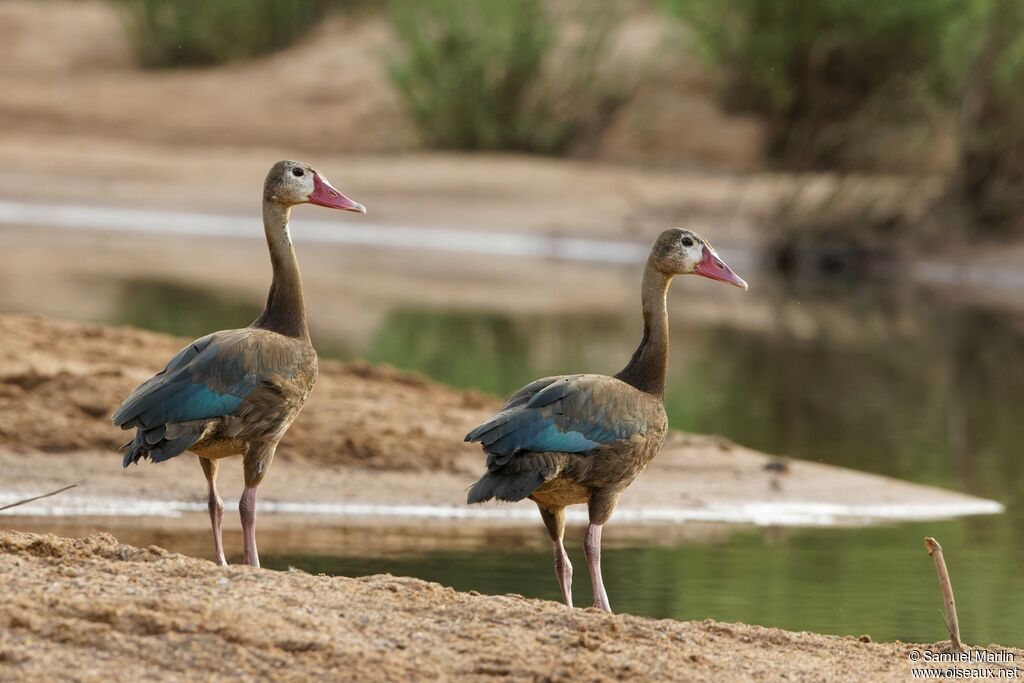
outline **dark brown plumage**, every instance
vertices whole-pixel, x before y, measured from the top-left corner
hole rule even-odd
[[[664,231],[654,243],[644,271],[642,287],[643,338],[627,366],[614,377],[598,375],[573,375],[543,378],[524,387],[511,396],[502,411],[466,435],[466,441],[480,442],[487,456],[487,472],[469,489],[468,502],[533,500],[537,505],[554,545],[556,574],[567,606],[572,606],[571,587],[572,569],[563,544],[566,506],[587,503],[590,521],[584,543],[595,596],[595,606],[611,611],[600,570],[600,542],[602,525],[608,521],[621,494],[660,451],[668,427],[663,405],[669,338],[666,297],[671,280],[676,274],[697,274],[744,288],[748,285],[728,268],[704,238],[688,230],[674,228]]]
[[[161,371],[130,395],[112,417],[114,424],[124,429],[137,429],[134,438],[125,445],[124,467],[145,458],[158,463],[189,450],[197,454],[208,482],[208,499],[217,563],[226,565],[221,530],[223,503],[215,485],[219,458],[242,454],[245,486],[239,506],[243,529],[245,562],[259,566],[255,535],[256,490],[269,468],[278,444],[311,392],[317,376],[317,356],[309,339],[300,273],[290,238],[288,222],[291,206],[308,202],[333,208],[362,212],[366,209],[337,192],[310,166],[294,161],[280,161],[271,168],[264,185],[263,208],[264,227],[274,275],[265,309],[251,327],[214,333],[190,343]]]

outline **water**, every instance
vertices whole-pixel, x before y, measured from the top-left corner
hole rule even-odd
[[[673,320],[673,350],[665,405],[673,428],[722,435],[750,447],[957,489],[1010,504],[1010,516],[1021,522],[1019,501],[1024,493],[1024,458],[1017,457],[1022,443],[1017,414],[1024,401],[1024,317],[1006,312],[952,305],[922,292],[895,302],[876,292],[845,301],[788,293],[773,301],[773,327],[758,332],[723,326],[694,327],[692,321]],[[619,318],[562,315],[518,318],[491,313],[462,313],[398,308],[388,317],[365,353],[370,359],[419,370],[443,382],[505,395],[531,379],[548,374],[584,370],[612,372],[619,368],[638,339],[637,321],[629,313]]]
[[[614,519],[606,532],[605,573],[612,604],[620,612],[687,619],[715,618],[837,634],[871,634],[875,639],[938,640],[945,636],[934,569],[921,543],[926,534],[942,541],[954,583],[964,636],[968,642],[1024,646],[1024,469],[1018,413],[1024,402],[1024,314],[952,302],[925,289],[873,289],[862,284],[831,291],[800,291],[760,281],[750,296],[769,313],[749,325],[697,323],[681,289],[670,296],[673,349],[666,405],[674,428],[722,435],[755,448],[957,489],[1002,502],[1008,510],[999,516],[867,528],[739,531],[705,542],[617,546]],[[491,310],[444,309],[392,301],[370,339],[359,344],[313,332],[322,357],[362,357],[420,371],[440,381],[502,395],[544,374],[578,371],[614,372],[623,365],[639,338],[638,311],[596,315],[569,311],[512,316]],[[266,565],[348,575],[384,572],[417,576],[463,589],[558,599],[549,551],[503,547],[484,552],[444,551],[379,557],[368,547],[334,555],[264,557]],[[259,312],[259,303],[230,293],[147,279],[111,282],[116,301],[106,322],[126,323],[187,336],[248,324]],[[568,531],[576,578],[576,604],[589,604],[589,583],[577,528]],[[31,310],[36,301],[28,298],[18,310]]]
[[[725,542],[688,544],[672,547],[609,547],[602,552],[605,583],[615,611],[658,617],[699,620],[708,618],[843,635],[870,634],[875,640],[937,641],[947,638],[934,568],[923,547],[922,538],[930,533],[942,538],[955,588],[962,633],[967,642],[1019,645],[1024,641],[1021,615],[1024,608],[1024,580],[1021,576],[1022,552],[991,542],[1000,536],[999,522],[986,517],[959,522],[877,528],[734,533]],[[549,551],[495,550],[484,552],[433,552],[381,559],[366,555],[260,556],[264,566],[282,569],[296,567],[310,572],[353,576],[380,573],[416,576],[457,588],[493,594],[514,593],[560,601]],[[578,530],[568,529],[570,559],[574,566],[574,598],[577,606],[591,605],[592,595]],[[604,534],[610,543],[614,533],[613,523]]]
[[[1024,402],[1024,316],[1004,311],[954,304],[924,290],[890,292],[860,288],[860,293],[785,291],[779,286],[764,293],[773,323],[754,332],[724,325],[698,325],[675,314],[667,410],[674,428],[720,434],[755,448],[957,489],[1004,502],[1008,511],[1001,516],[856,529],[739,531],[722,541],[671,546],[614,547],[614,519],[606,534],[605,575],[615,609],[629,613],[686,619],[714,618],[838,634],[870,634],[874,639],[939,640],[946,637],[934,568],[921,543],[925,535],[936,536],[944,545],[967,641],[1024,645],[1024,505],[1024,462],[1017,414]],[[504,395],[537,376],[584,369],[611,372],[624,362],[639,333],[634,316],[539,315],[513,316],[486,311],[469,312],[396,305],[364,349],[349,350],[326,339],[316,340],[325,355],[360,356],[420,371],[443,382]],[[558,599],[548,551],[432,552],[382,558],[362,547],[357,555],[265,557],[265,565],[349,576],[382,572],[413,575],[462,589]],[[232,301],[222,294],[179,289],[177,285],[132,282],[116,320],[188,335],[250,321],[258,308]],[[570,531],[578,605],[590,602],[589,583],[576,529]],[[159,322],[145,312],[160,309]]]
[[[585,262],[642,264],[648,253],[647,245],[623,241],[551,236],[526,233],[499,233],[362,222],[358,224],[335,221],[304,219],[303,224],[303,241],[324,244],[364,245],[393,247],[403,243],[415,245],[415,249],[518,257],[551,258]],[[19,228],[56,227],[66,230],[102,231],[108,233],[145,234],[210,237],[214,236],[262,240],[262,233],[254,230],[251,218],[246,216],[65,204],[40,204],[0,199],[0,224]]]

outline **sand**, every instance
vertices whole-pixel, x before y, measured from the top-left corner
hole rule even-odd
[[[353,579],[215,565],[152,547],[142,549],[120,544],[105,533],[78,540],[0,531],[0,572],[6,581],[0,618],[0,678],[6,681],[266,680],[271,681],[346,680],[412,681],[417,680],[635,681],[678,680],[902,681],[910,678],[908,655],[912,649],[940,651],[946,644],[870,643],[854,637],[824,636],[714,621],[684,622],[605,614],[512,595],[488,596],[460,592],[421,580],[384,575]],[[990,652],[1006,651],[1024,663],[1024,651],[988,646]]]
[[[392,480],[385,488],[418,502],[455,504],[447,485],[414,485],[425,471],[465,479],[467,472],[477,472],[482,456],[477,445],[464,443],[463,435],[501,407],[499,397],[444,386],[419,374],[362,362],[344,363],[322,359],[317,384],[305,408],[281,442],[277,462],[293,463],[295,490],[318,500],[339,494],[359,500],[381,500],[367,482],[318,484],[319,474],[337,466],[372,473],[372,478]],[[116,327],[18,315],[0,316],[0,458],[35,452],[34,458],[54,458],[62,474],[81,474],[97,468],[94,457],[107,452],[113,458],[128,434],[112,426],[108,417],[133,389],[163,367],[189,340],[127,327]],[[672,489],[643,491],[644,499],[656,504],[684,500],[750,500],[789,490],[806,495],[822,488],[823,483],[842,474],[842,485],[821,494],[824,501],[930,502],[922,492],[939,491],[816,463],[777,458],[736,445],[721,437],[671,433],[656,463],[664,478],[673,481]],[[169,466],[144,465],[130,470],[161,471]],[[116,492],[98,483],[98,493],[108,496]]]
[[[332,548],[344,534],[370,535],[379,527],[415,529],[413,534],[392,534],[396,543],[422,547],[450,546],[453,540],[468,547],[485,546],[495,530],[524,544],[544,544],[532,503],[465,507],[465,491],[483,470],[479,446],[463,443],[462,436],[501,405],[497,397],[449,388],[415,374],[379,366],[323,360],[318,384],[305,408],[283,440],[260,494],[261,544],[265,549],[282,551],[313,545]],[[142,543],[157,528],[170,548],[202,556],[208,555],[205,487],[194,455],[187,453],[159,465],[145,463],[123,470],[117,448],[127,437],[109,423],[109,416],[126,394],[161,367],[187,340],[144,331],[26,316],[0,315],[0,469],[4,474],[0,497],[18,499],[78,482],[77,489],[15,510],[19,529],[51,530],[71,523],[76,531],[110,531]],[[818,463],[763,454],[719,437],[671,432],[659,457],[623,496],[608,539],[611,544],[633,541],[668,543],[723,533],[722,525],[771,526],[846,525],[1000,512],[1000,505],[968,495]],[[226,460],[218,478],[222,494],[231,506],[241,493],[240,459]],[[237,546],[237,515],[229,514],[226,523],[229,549]],[[571,509],[571,525],[585,522],[584,508]]]
[[[249,214],[258,232],[257,190],[268,165],[280,157],[314,162],[340,187],[372,208],[368,221],[511,232],[594,236],[645,241],[669,224],[684,224],[710,234],[717,245],[758,245],[780,203],[829,201],[840,179],[822,175],[796,177],[758,172],[760,127],[717,110],[710,86],[677,58],[662,62],[631,107],[581,154],[592,160],[672,164],[652,169],[522,157],[423,153],[374,56],[390,40],[378,17],[335,17],[297,47],[249,64],[172,72],[143,72],[134,66],[116,15],[106,1],[0,2],[0,186],[6,199]],[[910,647],[715,622],[685,623],[600,614],[514,596],[482,597],[403,577],[370,577],[357,580],[214,566],[154,547],[132,549],[103,534],[80,541],[0,531],[0,680],[482,680],[906,680]],[[192,456],[122,472],[114,449],[125,437],[109,425],[108,415],[134,386],[160,368],[185,340],[134,330],[0,315],[0,464],[6,491],[36,492],[78,480],[80,487],[59,497],[134,503],[167,499],[201,505],[203,484]],[[458,506],[482,459],[459,437],[500,403],[497,398],[442,387],[415,374],[361,364],[325,363],[311,402],[287,437],[261,494],[268,504],[301,501]],[[623,512],[653,506],[673,511],[741,508],[745,504],[976,504],[971,497],[812,463],[784,461],[711,437],[678,435],[623,499]],[[476,283],[467,303],[540,311],[546,304],[539,284],[558,287],[581,301],[580,311],[635,305],[635,273],[590,273],[574,266],[478,259],[432,272],[410,250],[381,253],[353,249],[345,262],[301,246],[301,209],[295,234],[304,265],[320,261],[306,287],[323,317],[366,331],[380,322],[342,314],[329,300],[346,296],[374,302],[408,282],[372,276],[375,272],[430,271],[420,299],[445,302],[468,281]],[[267,285],[263,244],[220,244],[208,254],[171,239],[124,242],[102,234],[77,235],[0,230],[0,294],[66,286],[89,292],[83,273],[67,266],[82,248],[105,255],[109,273],[143,272],[237,289],[260,301]],[[455,524],[436,520],[260,513],[260,542],[264,551],[337,547],[343,538],[388,551],[376,529],[406,527],[400,546],[481,548],[510,540],[544,546],[544,535],[528,508],[529,518]],[[202,511],[149,517],[96,516],[64,519],[65,533],[83,535],[106,529],[144,546],[153,540],[196,556],[208,555],[209,531]],[[632,523],[623,518],[605,536],[609,546],[642,535],[647,542],[729,533],[721,525]],[[642,11],[628,20],[622,50],[648,45],[632,58],[666,54]],[[771,311],[728,308],[715,299],[701,313],[764,326]],[[895,178],[865,179],[865,192],[900,198],[928,196]],[[102,318],[107,311],[81,296],[58,311],[63,316]],[[240,467],[230,462],[221,470],[225,499],[237,500]],[[54,517],[4,517],[5,526],[53,528]],[[229,552],[238,548],[237,515],[225,519]],[[53,259],[63,254],[71,279],[55,284]],[[237,267],[217,269],[227,252]]]
[[[134,388],[158,371],[189,341],[133,329],[63,322],[25,316],[0,316],[0,445],[47,452],[99,449],[114,450],[126,440],[126,434],[112,426],[108,417]],[[285,459],[302,457],[325,463],[396,469],[450,469],[457,458],[475,449],[461,441],[462,435],[499,405],[497,400],[474,392],[459,392],[429,381],[420,375],[358,363],[346,364],[323,362],[315,394],[318,399],[308,405],[279,448],[278,454]],[[433,415],[429,422],[419,419],[426,410]]]

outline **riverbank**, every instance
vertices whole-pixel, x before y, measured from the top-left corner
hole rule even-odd
[[[535,680],[765,680],[824,681],[901,681],[910,678],[910,651],[943,650],[947,644],[871,643],[852,637],[825,636],[715,621],[682,622],[605,614],[512,595],[488,596],[463,593],[419,580],[382,575],[353,579],[235,567],[221,568],[151,546],[145,549],[123,545],[108,534],[78,540],[0,531],[0,571],[5,577],[5,607],[0,618],[0,678],[13,681],[59,680],[71,673],[80,680],[134,681],[139,680],[363,680],[484,679]],[[989,652],[1008,652],[1020,665],[1024,651],[989,645]],[[1006,668],[1008,664],[985,664],[986,669]]]
[[[480,473],[482,456],[476,446],[464,443],[461,436],[500,407],[500,399],[474,391],[461,391],[432,382],[421,375],[368,364],[323,361],[314,395],[281,444],[273,469],[261,489],[261,530],[313,525],[326,527],[428,522],[441,537],[454,527],[536,529],[536,514],[531,504],[465,507],[465,491]],[[46,526],[73,518],[93,520],[93,529],[114,532],[145,517],[174,530],[206,528],[204,490],[194,455],[185,454],[160,465],[144,463],[122,471],[117,448],[127,436],[110,425],[108,416],[131,390],[160,368],[187,340],[140,330],[22,316],[0,316],[0,467],[5,473],[4,502],[78,482],[77,490],[13,510],[9,514],[47,519]],[[725,523],[756,526],[825,526],[942,518],[1001,512],[999,503],[950,491],[818,463],[762,454],[718,437],[672,433],[652,466],[625,493],[615,519],[622,536],[664,537],[664,527]],[[233,503],[241,489],[241,467],[228,460],[219,479],[224,498]],[[583,509],[572,512],[570,523],[584,522]]]

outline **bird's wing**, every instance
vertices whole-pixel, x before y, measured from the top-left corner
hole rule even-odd
[[[291,377],[297,372],[297,362],[283,349],[276,349],[263,332],[247,328],[214,333],[192,342],[174,357],[163,371],[144,383],[127,398],[113,416],[113,425],[126,429],[151,429],[160,425],[220,417],[232,414],[255,389],[279,376]]]
[[[571,375],[545,378],[529,384],[512,395],[503,410],[468,434],[464,440],[483,443],[484,451],[490,454],[489,465],[501,466],[519,451],[586,453],[600,446],[626,439],[647,429],[649,414],[641,393],[617,379],[600,375]]]

